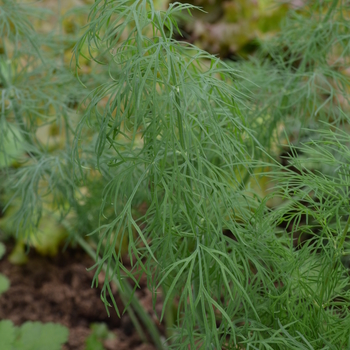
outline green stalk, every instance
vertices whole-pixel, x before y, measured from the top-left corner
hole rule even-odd
[[[127,296],[133,295],[132,299],[131,301],[131,305],[134,309],[143,323],[147,329],[155,345],[158,350],[162,350],[164,349],[162,339],[161,341],[160,335],[153,321],[148,314],[149,313],[146,313],[136,297],[133,294],[133,290],[127,282],[123,283],[123,287],[126,291]],[[118,280],[115,277],[114,280]]]
[[[132,308],[128,307],[126,310],[138,333],[143,342],[147,343],[147,338],[133,310],[134,309],[138,316],[141,320],[148,331],[158,350],[162,350],[163,348],[162,342],[160,338],[160,335],[157,329],[149,315],[145,311],[133,293],[134,292],[126,280],[122,285],[115,275],[110,274],[110,276],[117,287],[119,293],[124,305],[128,305],[130,296],[132,296],[131,303]],[[78,243],[85,251],[91,258],[96,259],[96,253],[91,247],[82,237],[76,236],[76,239]],[[105,265],[103,265],[104,272],[107,272],[107,269]]]
[[[174,325],[175,322],[173,312],[173,302],[171,302],[169,301],[166,305],[165,316],[164,321],[165,319],[166,333],[167,338],[171,338],[173,335],[173,331],[172,333],[171,329]],[[168,295],[168,291],[165,285],[162,286],[164,296]],[[171,298],[169,298],[169,300],[174,300]]]
[[[133,323],[143,342],[147,342],[147,339],[144,333],[140,324],[131,308],[127,308],[127,313],[129,314],[130,318]],[[78,243],[85,251],[91,258],[95,259],[96,255],[94,250],[91,247],[85,240],[80,237],[77,236],[76,239]],[[128,301],[125,294],[122,289],[120,284],[118,280],[116,282],[114,278],[113,277],[113,282],[117,285],[118,291],[122,300],[124,305],[128,305]],[[104,264],[103,269],[106,273],[106,269]]]

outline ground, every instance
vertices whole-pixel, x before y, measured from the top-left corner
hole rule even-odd
[[[124,349],[149,350],[155,349],[154,345],[142,343],[127,314],[123,315],[121,320],[113,309],[108,317],[105,307],[100,298],[100,288],[91,288],[91,283],[94,272],[85,270],[93,265],[93,261],[81,250],[70,248],[54,257],[50,258],[40,256],[33,251],[30,252],[28,262],[24,265],[13,265],[5,258],[0,261],[0,271],[10,279],[11,283],[10,289],[0,297],[0,319],[11,319],[17,326],[27,321],[53,322],[62,324],[68,327],[70,333],[68,343],[64,345],[63,350],[85,350],[85,341],[91,332],[90,324],[104,322],[116,337],[105,341],[104,346],[106,350]],[[142,305],[152,316],[156,324],[158,323],[152,309],[152,300],[150,292],[146,289],[146,281],[142,278],[140,282],[141,289],[137,293]],[[115,288],[116,301],[122,313],[123,305]],[[162,333],[164,328],[158,324]],[[161,304],[157,305],[156,309],[161,308]]]

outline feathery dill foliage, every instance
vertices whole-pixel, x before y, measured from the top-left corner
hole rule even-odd
[[[288,251],[274,235],[274,231],[261,219],[265,209],[246,192],[244,186],[250,175],[251,153],[247,151],[254,139],[237,106],[239,100],[245,98],[235,86],[238,72],[216,58],[192,45],[172,39],[173,32],[178,31],[176,16],[180,11],[194,9],[192,5],[172,4],[165,12],[155,10],[152,1],[96,1],[92,8],[87,29],[75,48],[77,67],[82,46],[88,44],[90,57],[98,63],[106,62],[100,56],[111,55],[108,65],[110,79],[91,93],[84,116],[78,128],[75,149],[79,170],[85,171],[79,162],[79,156],[84,150],[79,148],[78,140],[83,138],[84,124],[89,124],[98,130],[95,146],[98,166],[102,173],[109,173],[111,179],[104,189],[101,216],[110,208],[114,208],[115,218],[99,227],[100,243],[96,252],[103,257],[96,265],[95,281],[104,264],[121,280],[125,274],[132,276],[123,266],[121,252],[115,250],[115,244],[126,236],[129,240],[129,256],[135,269],[139,267],[146,273],[155,296],[160,286],[166,291],[165,304],[171,303],[174,297],[178,298],[177,329],[174,335],[173,346],[179,348],[195,347],[214,348],[230,347],[248,340],[252,331],[257,342],[263,334],[275,336],[275,325],[261,323],[269,303],[274,302],[279,292],[273,285],[282,278],[284,262]],[[140,218],[134,219],[133,208],[140,195],[148,201],[148,211]],[[108,293],[113,300],[107,276],[103,286],[103,298],[107,303]],[[232,233],[232,237],[223,235],[224,228]],[[272,298],[265,298],[268,290]]]
[[[276,185],[271,196],[282,198],[283,202],[271,211],[265,220],[271,220],[270,225],[276,228],[276,233],[289,239],[289,263],[285,267],[285,279],[281,280],[282,284],[279,297],[269,307],[270,318],[288,326],[288,333],[294,337],[300,336],[304,343],[286,348],[315,349],[346,349],[350,347],[349,312],[350,301],[349,288],[349,232],[349,127],[349,76],[345,69],[349,66],[350,32],[349,20],[350,7],[347,1],[309,1],[302,11],[292,11],[287,18],[280,34],[263,45],[262,55],[268,56],[266,60],[256,59],[251,63],[242,63],[242,67],[250,74],[249,69],[253,69],[256,83],[261,85],[259,90],[251,86],[254,93],[251,108],[246,114],[248,119],[257,118],[251,125],[253,129],[268,125],[257,138],[268,149],[276,140],[272,137],[277,127],[282,126],[285,134],[290,141],[283,141],[289,154],[283,161],[284,167],[274,161],[266,166],[271,166],[268,174]]]
[[[251,128],[259,131],[258,137],[260,142],[267,148],[274,140],[274,134],[279,126],[283,125],[289,135],[303,135],[301,128],[312,125],[316,127],[317,123],[322,120],[338,126],[344,118],[341,111],[349,105],[349,79],[346,70],[349,66],[350,42],[349,2],[339,0],[325,1],[317,1],[308,1],[300,10],[290,11],[284,22],[280,33],[269,40],[261,42],[262,50],[250,62],[244,61],[240,66],[243,76],[250,78],[243,82],[242,92],[250,91],[252,95],[250,108],[245,115],[248,119]]]
[[[244,72],[243,76],[254,76],[257,87],[244,81],[241,86],[243,92],[249,88],[253,93],[249,110],[242,110],[253,130],[259,130],[258,139],[271,152],[276,153],[276,137],[283,144],[282,151],[290,154],[282,161],[288,166],[282,166],[274,160],[265,165],[270,169],[264,176],[270,176],[275,186],[271,197],[281,198],[282,202],[265,217],[271,227],[276,227],[276,236],[288,238],[288,262],[284,267],[284,277],[281,281],[278,298],[269,304],[265,325],[279,323],[282,332],[273,334],[276,339],[284,336],[296,338],[303,344],[283,343],[280,338],[275,342],[262,340],[251,343],[259,348],[298,349],[346,349],[350,347],[349,310],[350,305],[349,284],[349,158],[350,154],[349,119],[349,73],[345,70],[349,67],[350,31],[349,21],[350,5],[347,1],[309,1],[302,10],[290,12],[279,35],[263,44],[261,55],[249,62],[243,62],[240,66]],[[280,126],[285,131],[278,135]],[[286,135],[290,141],[283,140]]]
[[[300,127],[322,121],[342,126],[346,119],[342,110],[346,104],[348,81],[342,71],[347,61],[349,45],[348,6],[345,2],[310,2],[303,11],[292,11],[280,35],[268,43],[257,59],[239,65],[248,79],[242,79],[237,71],[210,55],[187,43],[175,41],[172,36],[177,30],[176,17],[179,11],[194,9],[191,5],[173,4],[164,12],[155,10],[152,1],[95,1],[86,31],[75,49],[77,65],[83,45],[87,44],[91,58],[100,64],[107,63],[101,56],[111,55],[108,64],[111,79],[96,89],[90,97],[84,117],[78,128],[78,138],[82,138],[85,122],[98,129],[95,146],[98,168],[112,178],[104,189],[101,215],[113,206],[115,218],[99,227],[100,241],[98,253],[104,257],[97,265],[96,278],[104,263],[121,279],[128,273],[123,266],[120,253],[114,250],[115,243],[127,236],[129,240],[129,255],[135,267],[140,267],[147,275],[155,296],[160,286],[165,292],[165,303],[178,299],[177,327],[172,340],[173,348],[233,348],[237,345],[254,349],[341,349],[349,346],[348,311],[348,273],[342,260],[348,228],[348,202],[346,166],[327,176],[319,172],[303,170],[302,165],[292,171],[273,162],[269,175],[284,185],[275,188],[275,194],[282,196],[285,203],[271,211],[265,205],[266,200],[255,200],[245,188],[253,167],[260,162],[253,159],[254,144],[269,148],[276,140],[276,127],[282,124],[288,134],[305,135]],[[278,227],[282,222],[313,235],[314,239],[296,249],[292,235]],[[140,198],[147,198],[148,210],[141,218],[134,219],[133,208]],[[310,143],[308,150],[326,150],[330,143],[320,140]],[[106,278],[103,288],[103,297],[106,302],[110,280]],[[83,172],[78,156],[80,151],[78,141],[74,148],[79,168]],[[339,165],[339,157],[328,158],[330,163]],[[343,158],[349,152],[344,143],[341,148]],[[248,80],[261,84],[257,89]],[[305,215],[307,224],[299,224]],[[230,231],[230,235],[223,235],[223,229]]]
[[[72,75],[64,66],[62,60],[63,47],[60,36],[56,31],[43,34],[35,31],[32,22],[44,21],[52,12],[30,5],[20,4],[14,1],[2,0],[0,4],[0,73],[1,97],[0,132],[0,153],[9,166],[17,161],[15,167],[3,167],[0,174],[2,183],[1,190],[8,202],[5,208],[12,205],[18,209],[12,219],[18,235],[24,237],[39,223],[43,210],[58,210],[63,216],[73,202],[73,182],[69,140],[72,134],[71,122],[68,117],[70,110],[67,99],[71,94],[76,84]],[[45,129],[50,128],[52,136],[43,141],[40,136]],[[15,147],[19,155],[27,153],[19,158],[9,156],[12,151],[9,147]],[[53,141],[54,135],[57,139],[60,134],[60,141]]]
[[[301,333],[310,344],[310,349],[347,349],[350,345],[350,331],[348,326],[350,321],[350,297],[349,258],[350,252],[349,239],[350,209],[349,196],[350,175],[349,171],[350,149],[350,136],[348,131],[326,124],[327,129],[312,130],[316,135],[313,139],[299,144],[288,158],[289,165],[281,171],[280,166],[274,167],[271,174],[277,184],[275,189],[285,202],[272,213],[272,221],[290,228],[292,234],[289,245],[293,263],[289,267],[290,282],[284,286],[284,295],[280,297],[279,306],[274,310],[280,314],[279,318],[290,325],[290,334]],[[345,122],[349,124],[349,117],[344,116]],[[298,245],[298,251],[292,248]],[[297,155],[296,151],[302,154]]]

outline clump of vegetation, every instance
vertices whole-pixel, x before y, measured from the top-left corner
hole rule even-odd
[[[3,350],[44,350],[48,349],[57,350],[61,349],[63,344],[68,340],[68,329],[62,325],[51,323],[43,324],[39,322],[26,322],[20,327],[15,327],[11,321],[7,320],[2,320],[0,323],[0,331],[1,345]]]
[[[349,209],[349,73],[347,69],[350,48],[349,5],[343,1],[311,1],[300,8],[289,11],[280,33],[260,44],[260,50],[248,60],[228,63],[188,43],[173,38],[181,36],[178,19],[182,12],[196,10],[193,5],[174,3],[166,10],[158,10],[152,0],[126,1],[96,0],[91,7],[88,22],[79,39],[75,37],[67,45],[75,42],[73,62],[78,78],[83,85],[79,87],[66,66],[57,64],[56,53],[67,49],[61,41],[48,41],[33,32],[22,6],[4,0],[3,8],[8,25],[2,25],[3,47],[1,64],[3,99],[1,121],[6,127],[0,150],[6,163],[0,175],[8,182],[2,188],[9,209],[15,207],[16,234],[29,240],[45,216],[53,213],[71,242],[79,244],[96,259],[94,285],[103,269],[105,278],[101,296],[107,307],[112,303],[118,313],[111,286],[114,282],[141,337],[146,338],[140,322],[144,324],[159,350],[163,347],[158,331],[134,294],[141,273],[145,274],[155,300],[160,294],[165,304],[159,318],[169,328],[166,346],[175,348],[262,349],[345,349],[349,347]],[[58,143],[42,142],[37,132],[45,124],[51,125],[50,139],[61,132]],[[27,154],[9,153],[7,143],[17,141]],[[81,106],[79,118],[73,115],[72,95]],[[128,270],[123,262],[127,253],[133,269]],[[83,102],[84,84],[91,91]],[[24,88],[36,82],[36,90]],[[130,288],[128,278],[134,281],[135,289]],[[21,10],[13,17],[15,5]],[[20,34],[27,40],[17,41]]]

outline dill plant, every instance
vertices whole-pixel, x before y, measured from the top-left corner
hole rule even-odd
[[[348,181],[347,160],[349,153],[348,123],[349,109],[349,78],[347,70],[349,59],[349,4],[344,1],[308,1],[302,10],[289,12],[279,35],[262,44],[262,49],[258,56],[240,64],[244,76],[254,76],[255,85],[246,80],[241,83],[242,91],[253,91],[248,109],[240,108],[251,123],[252,129],[259,130],[258,139],[269,153],[265,171],[256,170],[272,181],[273,192],[264,199],[273,199],[272,203],[277,203],[265,218],[276,231],[276,236],[288,238],[289,261],[286,265],[279,296],[269,307],[270,320],[278,321],[282,331],[279,335],[291,335],[301,343],[284,344],[281,340],[251,342],[258,348],[268,348],[274,344],[276,348],[329,349],[345,349],[349,347],[349,307],[348,230],[349,226],[348,203]],[[277,154],[285,154],[278,162],[272,159]],[[268,154],[261,152],[261,160]],[[276,150],[276,142],[281,143]],[[288,324],[288,331],[283,329]]]
[[[235,85],[240,73],[215,57],[187,43],[174,40],[172,36],[177,31],[176,16],[181,10],[192,10],[194,6],[183,4],[172,4],[167,11],[156,11],[152,1],[96,1],[91,11],[85,33],[75,47],[77,67],[83,45],[88,45],[91,59],[101,64],[106,63],[102,57],[108,53],[111,57],[108,63],[110,79],[92,92],[76,135],[75,151],[78,168],[83,173],[80,155],[83,151],[78,142],[82,138],[86,123],[98,130],[95,143],[98,167],[103,174],[108,172],[110,180],[104,189],[101,216],[112,207],[115,214],[114,219],[101,225],[96,231],[101,236],[97,254],[103,258],[96,265],[95,281],[103,265],[121,280],[127,275],[134,278],[123,266],[121,252],[114,249],[116,243],[127,236],[129,241],[128,252],[133,266],[142,270],[148,277],[150,287],[156,296],[161,286],[165,294],[162,319],[167,306],[176,296],[178,303],[172,345],[177,348],[197,347],[210,348],[233,347],[242,342],[249,342],[250,331],[261,328],[261,334],[276,331],[261,324],[261,316],[266,306],[266,290],[277,298],[279,292],[274,285],[283,275],[283,260],[288,251],[263,219],[264,207],[244,188],[251,174],[255,138],[238,107],[245,97]],[[139,196],[147,200],[148,208],[144,216],[134,219],[133,208]],[[110,292],[110,279],[106,278],[102,290],[105,303]],[[224,229],[231,232],[231,238],[223,234]]]
[[[29,247],[34,245],[45,254],[51,254],[57,250],[63,238],[67,238],[67,243],[79,244],[90,255],[95,256],[92,248],[81,237],[89,232],[90,224],[97,218],[86,214],[87,204],[82,198],[81,189],[89,188],[88,193],[92,194],[101,187],[99,180],[84,181],[85,187],[81,186],[81,179],[74,176],[71,147],[76,121],[79,117],[74,106],[81,100],[83,92],[65,59],[65,53],[76,40],[74,32],[63,36],[62,22],[71,16],[84,16],[85,8],[78,8],[61,16],[60,1],[57,5],[58,21],[48,32],[40,33],[34,28],[46,23],[57,13],[35,6],[5,0],[0,3],[1,17],[0,21],[1,39],[0,75],[1,79],[1,123],[0,152],[2,161],[0,174],[1,182],[1,208],[5,216],[1,223],[1,228],[5,234],[12,234],[16,237],[18,250],[22,249],[24,242]],[[154,343],[160,345],[159,335],[148,314],[144,311],[136,298],[131,298],[131,306],[127,311],[142,340],[148,341],[133,310],[135,310],[142,322],[148,324],[148,330],[153,338]],[[99,84],[101,78],[109,75],[96,70],[82,78],[86,85]],[[130,287],[124,282],[119,295],[126,306],[129,302]],[[95,159],[85,147],[85,162],[95,163]],[[48,229],[54,232],[42,232]]]
[[[45,211],[57,211],[71,238],[96,259],[94,285],[103,269],[105,277],[101,295],[106,306],[113,303],[118,313],[110,284],[115,283],[139,333],[146,340],[140,319],[159,349],[164,345],[150,317],[143,311],[134,294],[141,273],[146,274],[154,299],[161,294],[165,305],[159,317],[171,329],[165,346],[174,348],[235,349],[345,349],[350,347],[348,244],[349,212],[348,173],[349,144],[348,127],[348,78],[345,71],[349,55],[349,5],[344,1],[309,1],[302,9],[290,11],[280,33],[271,40],[262,43],[260,52],[248,61],[228,64],[190,44],[173,39],[175,34],[181,35],[177,22],[182,12],[195,9],[193,5],[176,3],[159,12],[151,0],[96,0],[91,7],[88,22],[80,39],[71,38],[70,43],[75,41],[74,60],[79,78],[91,91],[81,108],[81,120],[75,125],[69,100],[72,93],[79,102],[82,94],[65,66],[57,65],[56,55],[64,49],[55,34],[48,40],[35,33],[28,20],[33,10],[10,1],[2,1],[2,108],[1,151],[6,156],[5,139],[13,135],[28,151],[19,168],[6,168],[1,175],[12,187],[2,187],[8,198],[21,203],[15,217],[18,234],[27,235],[31,227],[36,227]],[[63,125],[65,145],[52,149],[38,141],[36,131],[46,121]],[[78,68],[85,59],[93,60],[96,71],[89,77],[79,74]],[[262,186],[261,176],[275,184],[268,194],[257,195]],[[131,272],[124,266],[122,242],[127,242],[127,251],[132,267]],[[289,154],[282,164],[276,155],[286,148]],[[143,202],[148,205],[145,213],[138,209]],[[269,198],[280,199],[273,208]],[[129,285],[127,278],[134,280],[134,291]],[[305,235],[312,237],[305,242],[298,239]],[[90,232],[89,242],[81,236]]]
[[[175,41],[172,37],[178,29],[175,16],[179,10],[192,10],[191,5],[173,4],[164,12],[155,10],[151,1],[95,1],[87,29],[75,50],[76,60],[84,44],[88,45],[91,59],[101,64],[100,55],[110,53],[110,80],[93,91],[78,131],[79,139],[86,121],[99,129],[95,145],[99,169],[112,175],[104,191],[101,215],[111,205],[115,210],[115,219],[98,227],[101,242],[112,241],[112,245],[99,244],[98,252],[103,258],[97,268],[96,278],[104,262],[121,279],[124,271],[121,256],[113,248],[117,240],[127,236],[129,240],[129,255],[135,267],[140,267],[147,276],[156,297],[159,286],[163,288],[165,305],[175,297],[179,302],[172,342],[173,348],[233,348],[237,346],[260,349],[326,349],[345,348],[349,342],[348,320],[347,273],[341,258],[346,240],[348,224],[338,220],[338,231],[328,232],[326,237],[339,236],[340,245],[331,250],[325,243],[323,231],[315,231],[315,222],[292,226],[294,230],[305,230],[313,233],[314,240],[297,250],[291,235],[279,228],[282,222],[299,223],[304,214],[312,215],[303,202],[308,195],[292,196],[292,203],[298,207],[291,211],[290,194],[305,190],[300,184],[290,190],[290,184],[304,181],[305,172],[289,171],[276,162],[262,163],[255,157],[265,157],[276,142],[276,128],[281,124],[289,138],[303,139],[307,132],[301,127],[322,121],[337,125],[342,122],[348,81],[342,70],[347,59],[348,43],[347,5],[336,1],[329,4],[309,2],[302,11],[291,12],[279,36],[262,46],[260,57],[238,65],[242,73],[188,43]],[[286,185],[276,186],[271,196],[281,196],[284,203],[272,210],[266,204],[267,199],[254,196],[249,189],[255,182],[256,170],[265,165],[270,168],[263,175]],[[307,172],[322,199],[327,186],[334,187],[335,178],[311,177],[312,172]],[[135,221],[133,214],[133,205],[139,195],[148,200],[148,211]],[[337,214],[331,214],[331,204],[327,204],[325,214],[313,214],[327,217],[322,226],[326,232]],[[326,190],[330,203],[341,196],[347,201],[345,192],[331,198]],[[107,278],[102,290],[106,299],[109,282]],[[76,142],[75,151],[78,156],[79,148]]]
[[[349,98],[348,93],[349,82],[346,70],[349,65],[349,39],[350,29],[348,21],[349,13],[349,5],[344,1],[306,1],[302,9],[290,11],[286,17],[279,34],[269,40],[260,42],[261,50],[252,59],[239,63],[239,68],[245,78],[241,87],[242,91],[251,96],[249,105],[249,109],[241,107],[249,121],[251,128],[259,131],[259,141],[271,152],[270,146],[276,143],[275,132],[282,124],[290,138],[296,139],[302,136],[304,127],[317,126],[320,121],[325,121],[335,125],[339,125],[348,109]],[[279,144],[284,142],[284,135],[279,132]]]
[[[73,188],[68,143],[60,145],[55,142],[49,144],[49,138],[43,143],[39,136],[41,129],[48,126],[57,134],[64,135],[69,140],[72,130],[68,115],[70,111],[65,99],[71,94],[70,85],[73,89],[74,82],[69,71],[64,68],[60,56],[59,40],[55,32],[45,35],[37,33],[31,23],[46,17],[49,13],[42,9],[18,4],[11,1],[1,1],[1,13],[0,32],[1,40],[0,47],[1,53],[0,58],[1,66],[0,71],[2,95],[1,99],[2,105],[0,121],[0,149],[8,166],[18,161],[17,169],[6,167],[1,175],[7,174],[5,179],[6,185],[1,189],[8,193],[7,198],[10,198],[6,206],[10,205],[16,200],[20,208],[15,215],[16,233],[25,236],[39,223],[43,207],[48,205],[56,209],[64,215],[73,200]],[[16,160],[5,156],[13,151],[4,148],[9,141],[9,147],[18,148]],[[7,191],[10,187],[14,192]]]

